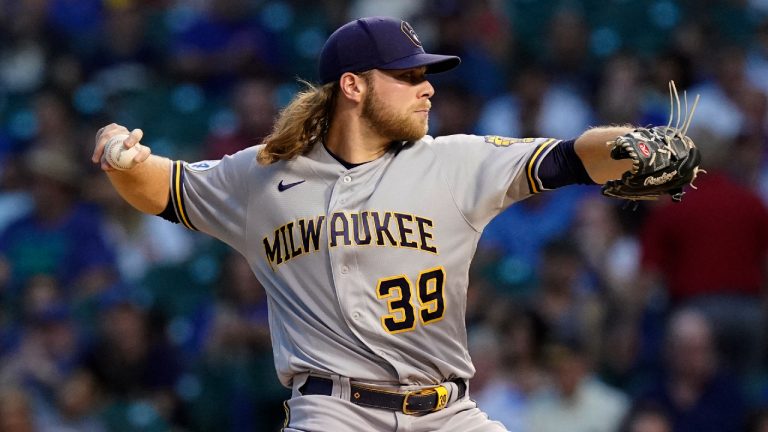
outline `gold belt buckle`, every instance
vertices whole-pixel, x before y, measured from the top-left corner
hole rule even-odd
[[[411,396],[423,396],[430,395],[437,392],[437,404],[430,412],[440,411],[446,407],[448,402],[448,389],[442,385],[415,391],[407,392],[404,397],[402,410],[404,414],[410,415],[424,412],[426,411],[412,411],[408,410],[408,401]]]

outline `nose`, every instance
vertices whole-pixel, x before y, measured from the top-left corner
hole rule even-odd
[[[421,95],[421,97],[429,99],[430,98],[434,95],[435,91],[434,87],[431,84],[428,80],[424,80],[423,85],[423,89]]]

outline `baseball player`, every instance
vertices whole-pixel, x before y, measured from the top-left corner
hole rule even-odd
[[[675,183],[685,172],[660,153],[650,162],[638,148],[630,127],[598,127],[572,140],[461,135],[438,137],[427,136],[430,100],[435,91],[426,74],[446,71],[459,65],[460,58],[426,53],[413,27],[399,19],[375,17],[358,19],[339,28],[328,39],[319,58],[320,83],[297,95],[278,117],[273,132],[263,143],[218,160],[189,163],[156,156],[142,146],[129,169],[116,170],[102,159],[105,144],[117,134],[128,134],[126,127],[110,124],[97,132],[93,162],[99,163],[120,195],[134,207],[220,239],[244,255],[268,294],[275,363],[281,382],[293,390],[286,407],[285,431],[503,431],[505,426],[491,420],[471,401],[467,382],[475,373],[468,351],[464,317],[469,265],[484,227],[497,214],[518,200],[564,185],[613,182],[604,187],[608,194],[643,199],[631,182],[654,166],[656,179],[645,186],[655,198],[665,191],[659,169],[678,169],[666,184],[675,191],[691,177]],[[641,146],[654,154],[671,142],[649,136]],[[143,134],[135,128],[124,142],[126,149],[137,145]]]

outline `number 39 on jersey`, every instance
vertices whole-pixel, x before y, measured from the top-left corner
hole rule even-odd
[[[379,299],[385,300],[389,313],[381,317],[381,322],[384,330],[391,334],[395,334],[413,330],[417,324],[417,318],[424,326],[441,320],[445,312],[445,300],[444,296],[445,278],[445,271],[441,266],[421,271],[414,285],[406,275],[400,275],[379,279],[376,288],[376,294]],[[414,290],[417,298],[418,305],[414,304],[413,299]]]

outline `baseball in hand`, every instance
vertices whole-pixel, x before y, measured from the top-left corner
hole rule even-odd
[[[141,145],[137,143],[137,144],[130,148],[125,148],[122,142],[130,136],[127,134],[119,134],[109,139],[104,148],[104,155],[105,159],[109,165],[118,170],[127,170],[132,168],[136,163],[133,158],[138,154]]]

